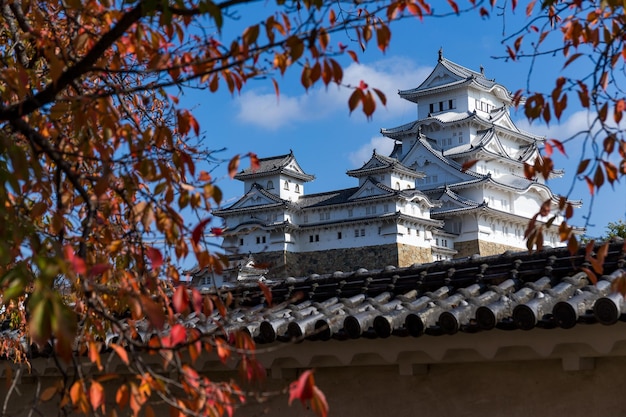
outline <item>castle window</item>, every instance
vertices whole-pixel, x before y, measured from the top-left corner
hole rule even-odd
[[[319,236],[317,233],[315,236],[315,241],[318,242],[319,242]]]
[[[337,232],[337,239],[340,239],[338,240],[342,239],[342,232]]]
[[[439,111],[443,111],[444,109],[444,103],[445,102],[441,101],[439,103]]]
[[[434,103],[430,103],[429,108],[430,113],[433,113],[434,111]]]
[[[365,229],[361,229],[360,232],[360,236],[365,236]]]
[[[298,184],[296,184],[295,187],[295,193],[300,193],[300,188]]]
[[[384,209],[383,209],[385,213],[389,211],[389,209],[388,204],[384,204]]]
[[[456,100],[451,99],[449,100],[448,101],[448,105],[449,109],[455,109],[456,107]]]
[[[360,230],[356,229],[354,231],[354,237],[359,237],[359,231]]]
[[[309,242],[313,242],[313,235],[310,235],[309,238]]]
[[[371,213],[371,209],[368,205],[368,207],[366,207],[366,215],[369,215]]]
[[[378,227],[378,234],[380,235],[382,232],[382,228],[380,227]]]
[[[244,245],[244,241],[245,240],[241,239],[239,241],[240,246],[243,246]]]
[[[270,189],[274,189],[273,180],[272,182],[271,180],[267,182],[267,187],[268,191]]]
[[[284,186],[284,190],[288,190],[287,191],[289,190],[289,185],[287,181],[285,181]]]
[[[353,209],[348,209],[348,217],[352,217],[353,215]]]
[[[308,215],[304,214],[306,215],[303,215],[303,221],[304,223],[308,223]]]

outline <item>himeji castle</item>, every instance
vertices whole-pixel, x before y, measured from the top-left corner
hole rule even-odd
[[[541,178],[527,179],[524,175],[524,165],[540,157],[538,149],[545,139],[517,128],[510,117],[513,97],[505,87],[486,77],[482,68],[477,72],[447,60],[440,50],[437,64],[429,76],[416,88],[399,91],[400,97],[417,104],[417,119],[398,127],[382,129],[381,133],[396,143],[391,155],[381,155],[375,151],[362,167],[347,172],[355,181],[355,187],[313,194],[306,194],[306,185],[315,178],[303,170],[293,153],[259,159],[260,165],[256,170],[244,169],[234,177],[244,183],[244,196],[229,207],[217,210],[213,214],[223,218],[225,226],[223,248],[233,260],[253,258],[273,278],[333,272],[337,270],[378,269],[387,265],[399,267],[474,255],[494,255],[510,250],[526,250],[524,233],[530,218],[537,214],[544,201],[552,200],[555,206],[559,200]],[[543,233],[545,246],[561,246],[557,222]],[[477,161],[470,169],[462,169],[470,161]],[[562,171],[554,171],[552,176],[562,175]]]

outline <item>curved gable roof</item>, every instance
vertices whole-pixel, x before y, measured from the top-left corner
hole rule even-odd
[[[310,181],[316,178],[312,175],[306,174],[302,169],[295,158],[292,150],[289,154],[282,155],[258,159],[258,167],[249,167],[236,174],[234,178],[239,180],[243,180],[266,177],[271,175],[282,174],[305,181]]]
[[[358,178],[379,173],[392,172],[397,172],[416,178],[420,178],[425,177],[423,173],[414,170],[404,165],[397,159],[379,154],[374,149],[372,156],[369,161],[364,164],[361,168],[347,171],[347,175]]]
[[[398,93],[401,97],[413,102],[417,102],[420,97],[444,90],[458,88],[462,86],[470,86],[486,91],[492,92],[500,98],[510,102],[512,98],[511,94],[505,87],[491,79],[486,78],[481,67],[481,72],[477,72],[453,62],[443,57],[442,52],[440,51],[438,63],[430,74],[418,87],[406,90],[400,90]]]

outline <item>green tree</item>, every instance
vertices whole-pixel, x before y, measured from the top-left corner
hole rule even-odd
[[[621,219],[615,222],[609,222],[606,228],[606,234],[605,239],[610,239],[618,237],[626,240],[626,223]]]

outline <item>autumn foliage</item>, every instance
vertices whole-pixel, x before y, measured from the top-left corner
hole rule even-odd
[[[64,377],[41,391],[34,405],[55,400],[61,413],[76,411],[86,414],[111,415],[107,404],[115,404],[115,414],[156,415],[150,400],[158,397],[173,415],[229,415],[248,398],[235,382],[212,381],[193,367],[201,355],[216,355],[222,362],[237,361],[245,380],[261,380],[266,373],[256,358],[253,338],[230,325],[229,310],[233,299],[227,294],[203,294],[181,282],[179,261],[192,256],[199,267],[220,273],[227,259],[209,250],[209,239],[222,233],[209,214],[222,200],[221,190],[205,167],[213,152],[201,143],[205,129],[189,110],[179,105],[177,89],[189,87],[238,92],[252,79],[266,77],[280,93],[280,74],[299,70],[303,89],[336,83],[352,90],[346,111],[362,110],[367,117],[387,101],[383,92],[363,81],[357,86],[343,85],[343,68],[371,44],[384,52],[392,38],[390,23],[405,17],[423,19],[434,12],[425,0],[330,2],[315,0],[270,2],[266,14],[237,34],[229,28],[233,17],[246,12],[247,0],[105,1],[55,1],[1,0],[0,73],[0,288],[2,292],[2,318],[10,330],[0,338],[1,357],[26,364],[39,352],[50,350]],[[521,59],[525,36],[538,36],[537,47],[553,32],[565,37],[559,52],[568,57],[566,66],[586,55],[599,58],[594,76],[578,79],[559,78],[550,94],[531,93],[524,105],[529,119],[558,120],[572,96],[599,116],[587,135],[602,146],[595,156],[580,161],[578,172],[593,193],[606,183],[612,184],[626,172],[626,145],[620,125],[626,106],[623,94],[617,94],[615,73],[623,67],[626,55],[622,1],[529,1],[527,14],[539,13],[550,24],[544,29],[529,26],[529,32],[514,40],[508,48],[510,59]],[[308,370],[288,389],[290,402],[299,400],[324,417],[329,407]],[[482,17],[491,15],[496,1],[446,1],[446,13],[453,14],[475,9]],[[565,143],[549,139],[544,157],[527,168],[528,177],[550,174],[552,149],[564,152]],[[255,153],[234,156],[227,165],[232,177],[242,163],[259,166]],[[110,369],[102,354],[108,349],[126,369],[125,378]],[[190,316],[210,318],[210,326],[190,328],[183,324]],[[77,357],[85,359],[100,372],[85,373]],[[564,199],[556,208],[569,220],[571,207]],[[528,230],[529,241],[537,240],[544,223]],[[561,239],[572,240],[571,227],[563,222]],[[147,355],[159,358],[159,366],[150,365],[142,359]],[[347,46],[340,40],[346,32],[352,42]]]

